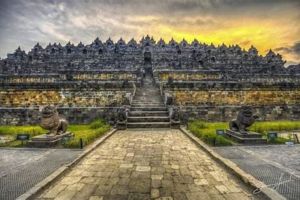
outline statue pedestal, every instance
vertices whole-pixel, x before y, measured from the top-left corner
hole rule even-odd
[[[117,129],[120,130],[126,130],[127,128],[127,121],[117,121]]]
[[[180,121],[175,121],[171,120],[170,124],[170,128],[179,129],[180,127]]]
[[[252,132],[247,132],[247,134],[243,134],[239,132],[231,130],[226,130],[226,135],[234,140],[239,143],[248,144],[254,144],[252,145],[259,144],[265,144],[267,143],[267,139],[263,139],[261,134]]]
[[[43,148],[47,148],[56,146],[61,141],[63,137],[70,137],[72,135],[71,132],[67,132],[59,135],[48,135],[46,134],[40,135],[33,137],[31,141],[29,141],[29,145],[32,147]]]

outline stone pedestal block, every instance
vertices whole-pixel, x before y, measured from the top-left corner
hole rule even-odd
[[[59,144],[63,137],[71,137],[72,135],[72,133],[71,132],[67,132],[59,135],[49,135],[45,134],[33,137],[31,141],[29,141],[29,146],[33,147],[42,148],[46,148],[53,147]]]
[[[250,132],[246,132],[248,133],[242,134],[242,133],[230,130],[226,130],[226,135],[234,140],[239,143],[248,144],[263,144],[267,143],[267,139],[262,138],[262,135],[258,133]]]

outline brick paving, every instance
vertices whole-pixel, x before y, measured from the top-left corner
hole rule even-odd
[[[0,200],[11,200],[15,199],[48,176],[57,169],[61,166],[67,164],[76,158],[81,152],[81,150],[55,149],[44,149],[22,148],[0,148]]]
[[[285,145],[263,145],[259,146],[241,146],[221,147],[217,147],[213,149],[225,158],[229,159],[232,161],[247,173],[252,175],[257,179],[269,186],[270,188],[274,188],[277,192],[289,200],[299,200],[300,198],[300,153],[300,145],[289,146]]]
[[[256,199],[247,188],[231,175],[226,172],[203,151],[194,144],[182,133],[178,130],[165,129],[141,130],[131,129],[117,132],[75,166],[72,170],[37,197],[37,199],[77,199],[82,200],[86,199],[93,200],[123,199],[134,200],[158,199],[163,200],[187,200],[228,199],[233,200]]]

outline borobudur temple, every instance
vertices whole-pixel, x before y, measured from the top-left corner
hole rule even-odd
[[[33,124],[38,123],[40,106],[51,105],[56,106],[61,114],[67,117],[71,123],[87,123],[97,117],[105,117],[112,116],[120,106],[126,105],[130,106],[138,90],[143,88],[145,76],[149,76],[162,99],[166,107],[174,105],[179,107],[181,118],[199,118],[204,120],[227,121],[235,117],[237,112],[242,105],[248,105],[253,107],[263,120],[294,119],[300,119],[300,67],[293,66],[285,67],[281,55],[274,53],[271,49],[265,56],[259,55],[255,46],[246,51],[237,45],[223,45],[205,44],[195,40],[189,44],[185,39],[178,43],[173,39],[166,43],[163,39],[156,41],[151,36],[145,36],[138,42],[133,39],[126,43],[123,39],[113,42],[110,38],[103,43],[98,37],[90,45],[68,43],[64,46],[56,43],[47,45],[44,49],[38,42],[28,53],[18,48],[15,52],[0,60],[0,124]]]

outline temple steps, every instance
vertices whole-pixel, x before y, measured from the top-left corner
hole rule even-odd
[[[127,128],[168,128],[170,127],[170,123],[168,122],[138,122],[132,123],[134,122],[131,122],[127,123]]]
[[[129,116],[128,119],[129,124],[131,122],[169,122],[170,120],[168,116],[139,116],[137,117]]]
[[[148,107],[131,107],[131,109],[129,110],[134,111],[167,111],[167,108],[165,107],[150,107],[146,106]]]
[[[135,117],[142,116],[155,116],[153,117],[162,116],[168,116],[168,112],[166,111],[130,111],[129,114],[129,116],[137,116]]]
[[[136,104],[131,104],[132,107],[164,107],[165,105],[161,103],[134,103]]]
[[[152,77],[146,76],[144,83],[142,87],[137,89],[134,99],[131,103],[131,106],[127,121],[127,128],[170,128],[170,122],[168,110],[166,106],[165,106],[161,97],[159,89],[155,87],[152,83]]]

